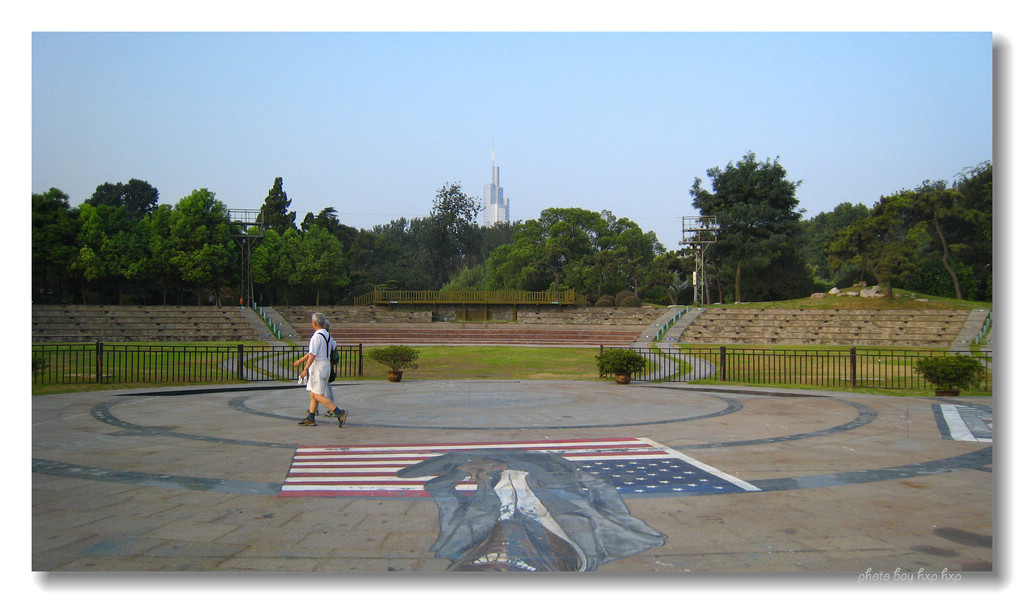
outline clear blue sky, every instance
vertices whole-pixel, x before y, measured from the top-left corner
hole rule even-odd
[[[142,179],[159,189],[161,203],[173,204],[196,188],[207,188],[231,208],[259,208],[278,175],[299,218],[332,205],[343,223],[365,229],[397,218],[428,215],[436,189],[451,181],[478,198],[489,181],[492,143],[513,220],[532,219],[548,207],[581,207],[632,219],[671,249],[677,248],[681,216],[695,215],[688,190],[698,176],[710,187],[705,171],[755,152],[760,159],[778,158],[794,182],[807,218],[847,201],[871,206],[881,196],[931,180],[952,180],[961,169],[993,158],[993,38],[987,33],[411,33],[33,33],[32,38],[32,192],[61,188],[77,206],[102,183]]]

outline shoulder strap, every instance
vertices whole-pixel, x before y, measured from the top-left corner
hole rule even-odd
[[[330,343],[332,338],[330,338],[323,333],[320,333],[323,338],[324,336],[325,342],[326,346],[327,345],[329,354],[331,351],[331,347]]]

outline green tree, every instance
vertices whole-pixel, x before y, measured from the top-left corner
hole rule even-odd
[[[655,254],[663,251],[654,233],[643,233],[636,224],[626,219],[618,219],[609,212],[598,212],[577,208],[550,208],[541,212],[540,218],[515,225],[510,243],[495,248],[488,258],[485,278],[489,289],[513,289],[538,290],[571,288],[596,300],[605,291],[617,291],[630,285],[636,292]]]
[[[78,255],[77,236],[77,210],[73,210],[68,203],[68,195],[56,188],[50,188],[45,194],[32,194],[32,299],[34,303],[52,303],[60,301],[68,301],[71,295],[72,277],[69,267]]]
[[[296,212],[288,212],[291,202],[283,188],[283,178],[277,177],[265,200],[259,215],[268,230],[273,230],[282,235],[287,230],[296,228],[295,222]]]
[[[128,184],[101,184],[83,205],[80,213],[82,229],[79,234],[82,241],[78,257],[72,264],[97,291],[98,300],[116,294],[117,303],[124,303],[133,287],[146,288],[152,269],[147,247],[147,234],[143,231],[146,219],[157,206],[158,191],[143,180],[131,179]]]
[[[799,203],[795,193],[799,183],[787,180],[786,171],[777,158],[770,162],[759,162],[753,152],[749,152],[737,163],[730,162],[724,170],[717,167],[709,169],[707,173],[711,180],[712,191],[702,188],[700,178],[696,178],[690,191],[694,205],[703,216],[716,216],[720,227],[717,242],[707,253],[707,260],[718,264],[720,274],[729,271],[733,273],[734,302],[742,301],[743,282],[741,278],[744,268],[757,278],[757,272],[769,270],[774,263],[783,259],[786,251],[800,248],[799,214],[796,209]],[[798,287],[809,288],[809,276],[799,263],[783,277],[802,284]],[[761,285],[766,295],[774,296],[774,288]]]
[[[145,243],[150,264],[149,271],[150,278],[159,285],[163,305],[167,304],[169,289],[174,288],[178,294],[178,303],[182,304],[180,271],[175,267],[173,259],[176,253],[176,242],[172,235],[171,230],[174,219],[174,210],[170,205],[163,204],[157,206],[144,220]]]
[[[430,216],[424,221],[421,242],[420,262],[427,272],[430,289],[438,289],[446,283],[466,264],[467,256],[474,248],[472,244],[474,236],[478,234],[474,222],[482,207],[477,199],[469,196],[462,191],[460,184],[446,184],[436,194]]]
[[[953,186],[962,196],[961,201],[964,209],[969,217],[962,223],[954,225],[967,231],[958,233],[954,236],[961,242],[965,242],[969,246],[960,256],[963,264],[969,268],[970,276],[969,282],[965,284],[965,296],[971,299],[991,301],[992,297],[992,282],[993,244],[992,240],[993,216],[993,169],[991,161],[986,161],[976,166],[966,168],[955,178]]]
[[[862,204],[839,203],[832,211],[820,213],[812,219],[800,222],[804,229],[804,255],[813,278],[819,283],[828,286],[844,287],[863,280],[865,267],[852,266],[853,270],[833,270],[829,263],[826,247],[829,240],[841,230],[865,218],[870,214],[870,210]]]
[[[323,289],[342,287],[349,284],[349,280],[347,260],[341,242],[323,227],[313,224],[303,236],[300,245],[300,256],[292,276],[292,284],[314,285],[316,291],[315,304],[320,306],[320,294]]]
[[[664,297],[670,305],[679,305],[683,303],[682,296],[686,290],[692,288],[691,272],[693,268],[693,258],[680,250],[660,254],[654,258],[645,274],[644,288],[649,289],[656,289],[664,292]]]
[[[893,283],[910,279],[919,266],[922,253],[927,252],[930,240],[925,223],[917,219],[914,194],[905,192],[882,198],[872,209],[868,217],[839,231],[830,241],[827,247],[833,267],[838,267],[844,262],[863,266],[874,275],[879,285],[885,287],[887,298],[893,298]]]
[[[267,304],[282,303],[289,305],[293,299],[293,279],[302,261],[302,236],[297,230],[291,229],[280,235],[275,231],[268,230],[252,254],[252,270],[253,282],[261,287],[261,296]]]
[[[111,206],[94,206],[88,203],[84,203],[78,208],[77,241],[78,249],[70,264],[70,268],[85,281],[82,290],[82,300],[84,304],[94,300],[103,302],[107,287],[113,284],[115,274],[113,263],[117,258],[111,254],[112,250],[111,238],[117,231],[113,229],[117,223],[123,222],[124,209]]]
[[[230,282],[233,250],[230,231],[230,223],[226,207],[208,189],[198,189],[179,201],[173,210],[170,232],[175,247],[170,261],[178,270],[182,281],[195,285],[197,305],[201,305],[203,288],[215,289]]]
[[[625,218],[616,219],[610,212],[604,211],[601,216],[608,222],[609,238],[607,245],[602,243],[602,247],[609,247],[617,252],[618,259],[617,266],[633,292],[639,297],[640,284],[645,277],[655,256],[665,253],[665,249],[657,239],[656,234],[652,231],[644,233],[638,225],[630,220]]]
[[[158,191],[147,182],[132,178],[127,184],[117,183],[118,184],[105,183],[97,187],[93,194],[86,202],[95,207],[104,206],[123,208],[130,219],[136,221],[152,212],[157,207],[159,195]]]

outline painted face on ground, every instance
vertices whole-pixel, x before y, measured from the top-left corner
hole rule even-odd
[[[633,555],[665,542],[664,535],[632,516],[614,487],[604,479],[582,470],[557,454],[503,449],[484,449],[452,452],[428,459],[398,472],[399,477],[436,476],[424,485],[438,506],[440,525],[438,538],[431,549],[436,555],[452,560],[449,571],[592,571],[601,564]],[[471,494],[456,487],[474,481],[477,489]]]

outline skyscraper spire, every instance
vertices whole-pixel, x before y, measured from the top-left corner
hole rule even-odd
[[[483,216],[484,218],[483,222],[485,226],[489,226],[499,223],[508,222],[508,200],[503,197],[503,190],[500,185],[499,168],[496,164],[495,159],[495,153],[493,139],[492,141],[492,183],[486,186],[484,194],[485,204]]]

